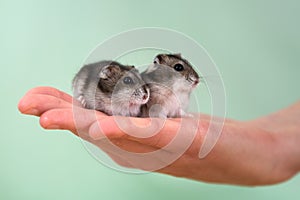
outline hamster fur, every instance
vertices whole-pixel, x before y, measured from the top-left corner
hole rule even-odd
[[[149,100],[149,89],[143,81],[137,69],[132,66],[126,66],[114,61],[107,60],[109,61],[101,61],[83,66],[74,78],[72,84],[74,97],[81,102],[84,108],[99,110],[109,115],[136,116],[140,115],[140,107]]]
[[[185,116],[189,101],[191,92],[197,85],[199,82],[199,76],[190,63],[186,59],[182,58],[180,54],[160,54],[155,57],[153,64],[148,67],[148,69],[141,74],[144,81],[146,82],[150,89],[150,98],[146,105],[142,105],[142,117],[158,117],[163,118],[170,117],[172,118]]]

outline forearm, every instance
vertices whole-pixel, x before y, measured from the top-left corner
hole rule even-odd
[[[228,155],[233,163],[235,163],[231,168],[233,174],[232,181],[236,176],[247,185],[259,185],[274,184],[288,179],[295,174],[294,172],[289,170],[284,163],[287,163],[285,153],[278,147],[283,145],[280,137],[270,132],[253,126],[249,126],[242,122],[237,122],[235,123],[225,124],[223,131],[223,135],[224,139],[220,138],[220,143],[224,143],[224,149],[231,150],[229,153],[233,155]],[[225,153],[220,150],[220,155]],[[227,169],[231,169],[229,165]]]
[[[279,148],[282,153],[282,157],[283,159],[282,164],[284,165],[284,169],[289,173],[294,174],[300,171],[300,101],[299,101],[286,108],[280,110],[276,112],[252,121],[246,122],[250,125],[258,127],[262,129],[270,132],[275,135],[278,141],[278,147],[274,148]]]
[[[277,147],[282,144],[279,139],[271,133],[258,128],[249,127],[245,122],[231,121],[232,122],[225,122],[221,135],[213,149],[205,158],[201,159],[198,156],[199,148],[203,137],[196,138],[196,140],[188,151],[178,160],[170,166],[161,170],[162,172],[174,175],[202,181],[224,183],[247,185],[262,185],[278,183],[287,179],[291,176],[291,172],[286,172],[286,166],[282,165],[284,157],[284,153]],[[196,134],[199,135],[203,135],[203,132]]]
[[[276,133],[286,132],[284,133],[291,132],[298,132],[300,135],[300,101],[297,102],[287,107],[262,117],[260,117],[254,120],[248,121],[249,124]]]
[[[287,173],[294,174],[298,173],[300,170],[300,132],[299,132],[295,130],[291,126],[290,130],[285,131],[287,132],[282,132],[276,135],[279,139],[281,144],[280,148],[283,153],[283,160],[284,164],[286,167]]]

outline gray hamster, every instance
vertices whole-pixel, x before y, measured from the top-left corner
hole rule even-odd
[[[74,78],[72,83],[73,89],[73,94],[76,99],[80,101],[84,108],[99,110],[109,115],[136,116],[140,115],[140,106],[148,102],[149,98],[149,89],[143,81],[137,69],[132,66],[126,66],[114,61],[108,60],[90,64],[83,66]]]
[[[188,106],[189,101],[191,92],[199,83],[199,76],[190,63],[186,59],[182,58],[180,54],[160,54],[155,57],[153,64],[148,67],[148,69],[141,74],[144,81],[146,82],[150,89],[150,98],[146,105],[142,105],[142,117],[158,117],[163,118],[170,117],[172,118],[185,116],[187,114],[185,112]]]

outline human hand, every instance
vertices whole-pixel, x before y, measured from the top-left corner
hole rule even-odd
[[[108,116],[100,112],[81,108],[68,94],[49,87],[40,87],[31,90],[22,98],[18,106],[20,111],[25,114],[40,116],[40,125],[46,129],[65,129],[96,145],[104,151],[118,163],[123,166],[152,171],[153,168],[157,172],[208,182],[248,185],[261,185],[278,183],[288,179],[297,173],[300,169],[299,158],[300,153],[295,146],[296,142],[291,142],[280,133],[274,134],[271,129],[264,129],[260,121],[241,122],[229,119],[225,121],[221,135],[211,152],[205,158],[199,159],[199,151],[206,135],[212,118],[206,115],[195,116],[195,118],[169,119],[165,121],[161,119],[135,118]],[[190,145],[186,148],[178,142],[170,148],[164,149],[179,133],[182,141],[189,140]],[[118,126],[123,122],[129,121],[136,126]],[[143,159],[142,153],[160,152]],[[173,161],[164,166],[166,157],[171,157]],[[120,152],[111,146],[110,142],[124,150]],[[150,136],[154,129],[160,128],[157,134]],[[135,156],[129,157],[125,152],[133,152]],[[300,141],[297,136],[298,146]],[[178,157],[178,152],[183,152]],[[161,169],[156,166],[163,166]]]

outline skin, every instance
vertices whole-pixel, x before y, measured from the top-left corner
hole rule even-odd
[[[198,154],[209,125],[211,119],[209,115],[201,115],[201,120],[194,120],[198,117],[185,119],[188,126],[193,125],[198,128],[192,143],[186,151],[173,163],[155,171],[157,172],[190,179],[207,182],[254,186],[258,185],[266,185],[278,183],[288,180],[299,172],[300,168],[300,101],[288,107],[272,114],[250,121],[241,121],[226,119],[219,139],[210,153],[204,159],[199,159]],[[169,143],[176,134],[180,126],[180,119],[167,119],[163,127],[156,135],[144,138],[130,136],[119,129],[113,116],[108,116],[100,112],[96,112],[96,118],[94,111],[81,108],[78,102],[74,101],[70,95],[51,87],[39,87],[31,90],[20,100],[18,107],[21,113],[38,116],[42,127],[46,129],[60,129],[67,130],[95,144],[122,166],[142,168],[129,163],[120,155],[110,149],[107,144],[108,139],[126,151],[142,153],[158,150]],[[144,126],[149,123],[150,118],[132,118],[121,117],[117,119],[124,120],[131,119],[134,124]],[[141,135],[146,133],[142,130],[130,125],[126,130]],[[80,116],[80,120],[75,121],[73,116],[74,112],[73,106],[75,106],[76,116]],[[151,162],[161,162],[160,158],[152,157]],[[153,122],[159,124],[161,119],[154,119]],[[189,129],[185,129],[184,134],[190,134]],[[169,151],[170,156],[175,152]]]

